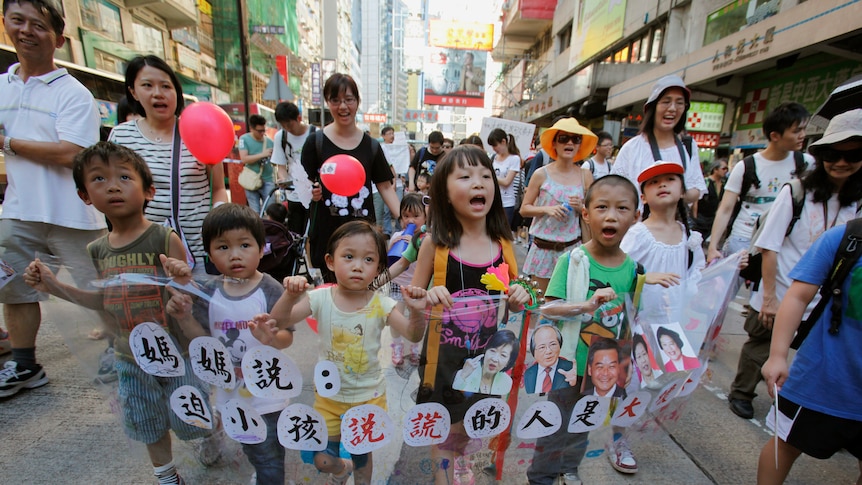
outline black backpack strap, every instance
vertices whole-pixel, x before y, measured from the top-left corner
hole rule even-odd
[[[744,158],[742,162],[744,165],[744,171],[741,184],[740,191],[738,195],[738,199],[734,207],[728,227],[732,230],[733,225],[741,209],[744,199],[753,184],[756,188],[760,188],[760,182],[756,172],[756,166],[753,155],[749,155]]]
[[[371,139],[371,157],[372,163],[374,159],[375,160],[377,155],[381,148],[379,143],[378,140],[372,137],[368,137]]]
[[[805,161],[804,154],[800,151],[794,151],[793,154],[794,155],[795,169],[793,175],[800,179],[802,178],[806,171],[808,166],[807,162]]]
[[[655,162],[661,160],[660,151],[654,134],[651,131],[646,133],[653,156]],[[675,135],[674,138],[680,157],[684,171],[687,169],[687,164],[688,158],[686,155],[686,151],[679,136]]]
[[[821,298],[817,305],[806,320],[802,321],[791,344],[791,348],[798,349],[822,314],[831,299],[831,313],[829,333],[833,335],[837,335],[841,322],[842,314],[843,283],[862,254],[862,218],[857,218],[847,223],[827,281],[821,286],[820,291]]]
[[[795,179],[786,184],[790,188],[792,204],[792,217],[785,234],[785,238],[790,235],[799,219],[800,219],[805,200],[805,190],[804,186],[799,179]],[[793,190],[797,184],[801,194]]]
[[[592,157],[590,157],[587,161],[589,165],[589,169],[592,175],[595,175],[595,165],[594,161]]]
[[[323,138],[323,130],[318,131],[320,132],[316,131],[312,134],[315,136],[315,143],[317,154],[318,159],[320,159],[322,164]]]

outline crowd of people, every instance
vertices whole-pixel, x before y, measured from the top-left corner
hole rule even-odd
[[[312,316],[317,323],[320,361],[333,363],[341,379],[337,393],[315,396],[313,408],[322,416],[328,436],[326,450],[314,452],[313,464],[334,484],[371,482],[373,453],[340,453],[343,415],[361,404],[386,409],[386,383],[379,358],[384,327],[390,326],[393,365],[415,364],[420,383],[415,402],[442,404],[452,420],[447,439],[430,446],[435,467],[434,483],[452,484],[471,451],[465,413],[482,399],[519,392],[513,382],[557,405],[564,424],[584,395],[619,401],[639,389],[655,389],[661,376],[704,366],[673,315],[680,302],[699,297],[693,292],[708,262],[756,247],[763,278],[750,282],[752,293],[744,328],[749,333],[728,400],[732,413],[751,419],[756,387],[762,378],[778,404],[770,412],[776,434],[761,452],[757,473],[759,484],[782,483],[800,453],[824,459],[844,448],[862,461],[862,413],[851,405],[862,393],[862,364],[854,345],[862,334],[862,306],[851,295],[859,289],[860,262],[819,318],[790,367],[786,358],[796,328],[818,307],[818,289],[832,277],[832,264],[843,245],[845,225],[860,217],[862,190],[862,109],[851,109],[832,118],[823,136],[802,153],[809,112],[799,103],[781,103],[763,120],[767,148],[732,165],[720,159],[703,175],[697,144],[682,134],[692,93],[678,76],[661,77],[646,100],[641,132],[623,144],[613,160],[613,135],[593,132],[573,117],[561,117],[541,133],[533,160],[525,160],[512,135],[496,128],[485,140],[473,135],[458,143],[434,131],[400,174],[379,142],[355,124],[361,98],[354,79],[338,72],[326,80],[322,93],[334,121],[321,129],[307,125],[293,103],[280,103],[274,112],[282,128],[272,140],[265,136],[265,119],[253,116],[239,143],[240,162],[260,179],[260,186],[245,189],[249,206],[229,203],[222,165],[202,165],[185,146],[177,125],[183,109],[182,85],[167,62],[151,54],[130,60],[125,74],[129,110],[104,142],[99,142],[100,121],[92,94],[52,60],[64,40],[62,15],[42,0],[4,1],[4,23],[21,61],[0,77],[2,143],[9,179],[0,226],[0,258],[19,275],[0,289],[12,357],[0,373],[0,398],[48,384],[48,375],[35,356],[42,302],[52,294],[98,312],[102,323],[94,334],[107,340],[105,380],[116,379],[124,429],[129,438],[144,443],[159,484],[183,484],[172,455],[172,436],[218,449],[222,424],[207,430],[179,420],[166,401],[179,386],[196,387],[206,406],[223,411],[238,402],[260,414],[267,427],[264,438],[242,446],[260,484],[285,483],[285,451],[276,432],[279,415],[290,401],[247,394],[244,385],[214,391],[194,373],[187,354],[191,340],[202,337],[245,342],[230,352],[238,377],[243,355],[257,347],[289,348],[297,325]],[[280,282],[258,269],[266,245],[263,212],[308,239],[307,265],[322,271],[324,284],[313,289],[307,277],[294,275]],[[526,476],[531,484],[576,483],[589,435],[561,429],[538,439]],[[156,322],[184,354],[186,373],[167,379],[147,374],[137,363],[128,337],[141,322]],[[516,373],[521,338],[500,320],[500,314],[523,311],[533,297],[524,286],[491,287],[486,275],[505,270],[513,281],[522,272],[533,278],[549,303],[528,335],[532,363]],[[356,195],[336,194],[320,181],[321,166],[335,155],[351,155],[361,163],[366,177]],[[606,453],[613,468],[626,475],[638,472],[638,459],[622,427],[615,426]],[[93,288],[89,283],[131,272],[176,281],[174,286],[123,284]],[[310,203],[295,191],[273,208],[262,206],[277,184],[310,187]],[[529,226],[527,259],[519,266],[512,246],[520,226]],[[55,262],[73,270],[74,285],[57,279]],[[394,143],[394,128],[382,128],[383,145]],[[197,284],[197,298],[179,288]]]

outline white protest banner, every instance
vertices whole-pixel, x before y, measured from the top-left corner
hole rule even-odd
[[[487,117],[482,119],[482,127],[479,135],[482,141],[486,142],[488,137],[492,130],[499,128],[509,134],[514,135],[516,144],[523,158],[527,157],[530,152],[530,148],[534,134],[536,128],[534,124],[508,120],[500,118]],[[489,151],[492,149],[487,147]]]

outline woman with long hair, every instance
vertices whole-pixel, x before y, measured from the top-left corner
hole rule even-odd
[[[692,204],[707,192],[701,169],[697,144],[691,139],[684,141],[680,134],[685,126],[687,111],[690,105],[691,92],[680,77],[671,74],[658,80],[644,106],[644,115],[639,134],[628,141],[621,147],[611,172],[623,176],[639,187],[637,180],[639,174],[656,161],[668,161],[680,164],[684,167],[684,183],[687,188],[685,195],[685,203]]]
[[[129,104],[141,118],[119,123],[112,131],[108,140],[132,149],[146,161],[153,174],[155,193],[154,199],[146,205],[145,212],[147,219],[160,224],[173,219],[172,206],[172,193],[173,137],[180,134],[176,128],[178,118],[184,107],[182,87],[175,73],[163,59],[153,55],[135,57],[128,65],[125,74],[126,97]],[[173,227],[184,239],[195,274],[203,274],[205,253],[201,236],[202,223],[212,206],[227,202],[227,194],[224,183],[224,173],[222,164],[206,165],[196,160],[181,139],[179,158],[179,187],[177,227]]]

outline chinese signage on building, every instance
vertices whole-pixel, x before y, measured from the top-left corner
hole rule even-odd
[[[686,124],[686,130],[700,132],[719,133],[721,132],[725,109],[725,105],[721,103],[716,103],[692,101],[688,112]]]
[[[418,121],[436,123],[438,120],[438,111],[434,110],[422,110],[406,109],[405,111],[404,120],[408,122]]]
[[[431,20],[429,31],[429,45],[440,47],[469,50],[478,50],[491,51],[493,47],[494,28],[493,24],[486,24],[439,20]]]
[[[386,123],[387,119],[387,115],[384,113],[366,113],[362,114],[364,123]]]

